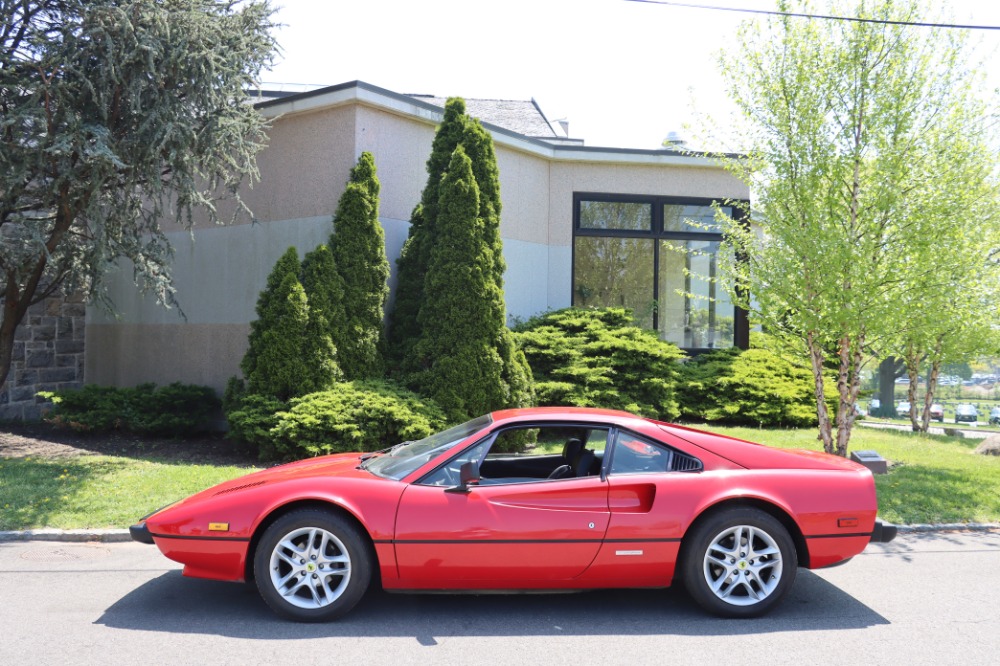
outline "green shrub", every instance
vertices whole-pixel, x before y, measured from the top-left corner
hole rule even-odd
[[[759,348],[744,350],[732,349],[714,351],[699,356],[684,364],[679,394],[683,416],[707,421],[768,427],[781,426],[793,427],[816,426],[817,420],[814,382],[811,369],[803,362],[795,362],[768,349]],[[834,400],[835,391],[827,382],[828,400]]]
[[[244,396],[240,409],[229,414],[232,438],[254,445],[263,457],[297,458],[349,451],[374,451],[408,440],[420,439],[447,426],[444,414],[437,405],[388,381],[359,381],[337,384],[332,389],[294,398],[288,404],[262,396]]]
[[[259,457],[264,460],[276,458],[278,454],[274,446],[271,431],[279,422],[278,414],[288,408],[288,403],[269,396],[243,394],[238,396],[234,395],[226,414],[230,426],[228,437],[238,442],[244,443],[257,452]],[[235,385],[231,380],[231,386]]]
[[[622,409],[652,418],[673,419],[679,414],[676,392],[680,358],[684,355],[675,345],[661,340],[654,333],[635,326],[628,310],[619,308],[599,309],[569,308],[534,317],[517,329],[516,337],[534,375],[537,401],[541,405],[563,405]]]
[[[101,433],[120,431],[156,436],[177,437],[188,436],[207,429],[209,420],[220,407],[221,402],[210,387],[174,383],[160,388],[150,382],[133,388],[123,388],[89,385],[81,389],[38,393],[40,397],[51,400],[54,406],[45,419],[51,423],[79,431]]]

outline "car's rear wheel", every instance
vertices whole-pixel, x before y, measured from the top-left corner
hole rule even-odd
[[[314,622],[336,619],[350,611],[362,597],[370,582],[372,573],[372,558],[365,538],[354,524],[333,512],[316,509],[301,509],[283,515],[267,528],[260,540],[254,558],[254,573],[259,592],[270,608],[279,615],[297,621]]]
[[[719,511],[701,523],[685,538],[682,569],[685,586],[696,602],[709,612],[726,617],[755,617],[769,612],[788,592],[796,575],[797,561],[795,548],[787,529],[777,520],[766,512],[748,507],[739,507]]]

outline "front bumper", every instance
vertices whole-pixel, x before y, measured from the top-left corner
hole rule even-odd
[[[887,543],[892,541],[897,535],[897,527],[889,523],[885,523],[880,520],[876,520],[871,534],[870,543]]]
[[[143,522],[129,527],[129,532],[132,540],[142,543],[149,544],[154,544],[153,538],[145,522]]]

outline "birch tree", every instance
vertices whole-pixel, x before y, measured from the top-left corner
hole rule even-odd
[[[750,23],[741,29],[734,49],[721,56],[728,92],[741,114],[736,130],[745,156],[740,159],[722,157],[728,169],[752,188],[754,226],[723,219],[735,259],[728,265],[728,288],[736,300],[754,313],[769,331],[804,339],[813,370],[820,435],[825,451],[846,457],[862,375],[870,350],[888,349],[901,333],[923,325],[906,306],[934,290],[950,290],[954,274],[933,261],[939,240],[932,231],[947,212],[942,190],[951,189],[950,202],[976,200],[966,177],[983,166],[966,148],[971,140],[989,143],[991,120],[975,97],[975,75],[968,65],[963,33],[901,25],[893,21],[926,21],[925,5],[913,0],[833,0],[818,9],[810,2],[779,1],[782,11],[862,18],[866,21],[816,20],[786,16]],[[824,362],[835,365],[838,402],[832,414],[824,399]],[[989,183],[994,175],[987,169],[980,180]],[[995,225],[990,215],[976,223]],[[994,196],[987,186],[978,194]]]

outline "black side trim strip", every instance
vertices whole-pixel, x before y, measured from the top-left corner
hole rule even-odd
[[[869,533],[843,533],[839,534],[833,534],[811,535],[803,535],[807,539],[819,539],[834,538],[857,537],[864,537],[868,538],[872,535]]]
[[[682,538],[648,538],[646,539],[610,539],[602,540],[606,543],[668,543],[681,542]]]
[[[183,536],[179,535],[155,534],[150,535],[157,538],[169,539],[188,540],[219,541],[250,542],[250,538],[238,537],[225,537],[203,536]]]
[[[664,538],[660,539],[534,539],[422,539],[410,539],[377,541],[374,543],[395,544],[549,544],[572,543],[661,543],[680,542],[681,538]]]

